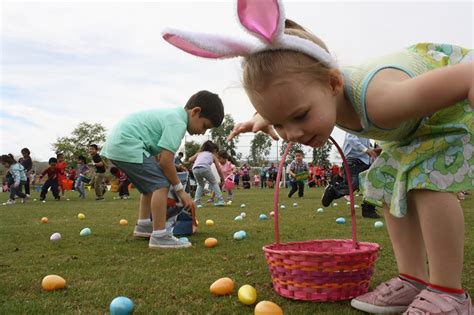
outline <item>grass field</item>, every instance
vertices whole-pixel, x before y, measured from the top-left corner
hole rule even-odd
[[[282,298],[273,291],[269,274],[261,246],[274,242],[273,220],[258,221],[259,214],[272,211],[273,190],[236,190],[234,205],[223,208],[206,207],[199,210],[197,216],[200,223],[197,233],[190,237],[192,248],[177,250],[149,250],[147,240],[133,238],[132,233],[137,214],[138,193],[133,191],[131,200],[113,200],[113,194],[108,192],[104,202],[95,202],[92,190],[85,200],[79,200],[74,192],[67,192],[68,201],[53,202],[50,194],[46,203],[32,201],[39,196],[34,194],[29,203],[10,206],[0,206],[0,314],[104,314],[109,312],[109,304],[115,296],[127,296],[135,302],[135,314],[253,314],[253,306],[245,306],[237,300],[237,291],[240,286],[249,284],[255,287],[258,295],[257,300],[270,300],[280,305],[287,314],[362,314],[350,308],[349,302],[329,303],[299,302]],[[315,239],[350,239],[351,232],[348,207],[343,199],[339,200],[339,206],[328,208],[322,213],[315,213],[320,206],[321,189],[306,190],[304,199],[288,199],[283,192],[281,203],[287,206],[281,212],[281,238],[282,242]],[[358,240],[380,243],[381,247],[371,287],[397,274],[395,262],[386,230],[373,228],[374,220],[362,219],[358,210]],[[464,288],[474,293],[474,198],[470,195],[462,204],[465,210],[466,232]],[[215,298],[209,291],[210,284],[220,277],[231,277],[237,283],[233,295]],[[67,289],[53,292],[44,291],[41,287],[41,279],[48,274],[58,274],[67,280]],[[203,246],[206,237],[216,237],[220,243],[211,250]],[[243,229],[249,235],[244,241],[233,240],[233,233]],[[53,232],[62,233],[62,240],[54,243],[48,239]],[[80,237],[79,232],[85,227],[91,228],[92,236]],[[241,222],[233,219],[244,210],[248,216]],[[345,217],[348,223],[341,225],[335,224],[336,217]],[[205,226],[205,219],[214,219],[215,226]],[[123,226],[118,223],[123,218],[129,220],[129,225]],[[44,225],[39,220],[46,215],[50,222]],[[81,212],[86,215],[85,220],[79,220],[76,215]],[[3,203],[8,198],[6,193],[0,195]],[[292,206],[293,202],[298,202],[297,209]],[[246,204],[245,210],[239,207],[242,203]]]

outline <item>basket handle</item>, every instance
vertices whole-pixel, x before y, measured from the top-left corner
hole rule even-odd
[[[347,181],[349,187],[350,203],[351,212],[352,234],[352,242],[354,250],[359,248],[356,236],[356,221],[354,203],[354,197],[352,183],[351,179],[350,172],[348,165],[342,150],[335,140],[331,137],[328,137],[331,141],[336,147],[342,159]],[[274,195],[274,214],[275,236],[276,244],[280,244],[279,231],[279,212],[278,214],[279,206],[279,186],[281,179],[283,167],[285,161],[289,151],[293,144],[292,142],[289,142],[280,161],[278,168],[278,172],[276,180],[276,185]]]

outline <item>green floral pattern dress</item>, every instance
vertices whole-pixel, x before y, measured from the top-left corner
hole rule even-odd
[[[341,126],[337,126],[348,132],[378,141],[383,149],[382,153],[366,172],[360,173],[360,188],[367,201],[379,205],[389,205],[391,214],[397,217],[403,217],[407,211],[407,192],[413,189],[425,189],[446,192],[455,192],[472,189],[474,185],[474,112],[467,99],[427,117],[407,121],[395,129],[382,129],[370,122],[367,116],[365,106],[365,94],[370,81],[377,72],[386,68],[400,69],[412,77],[419,75],[433,69],[463,62],[472,61],[474,57],[474,51],[453,45],[428,43],[419,43],[401,51],[360,66],[344,69],[345,83],[345,91],[360,118],[363,129],[359,131],[349,130]]]

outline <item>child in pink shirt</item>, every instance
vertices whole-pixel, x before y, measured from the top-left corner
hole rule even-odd
[[[230,205],[232,204],[233,194],[232,190],[234,186],[234,174],[235,166],[227,159],[229,158],[228,153],[224,150],[218,152],[218,158],[223,175],[224,180],[221,184],[222,190],[227,192],[227,204]]]

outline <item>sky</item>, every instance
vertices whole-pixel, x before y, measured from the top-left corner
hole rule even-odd
[[[0,6],[1,25],[0,34],[0,152],[19,155],[21,148],[28,146],[34,159],[44,161],[54,155],[51,145],[59,137],[68,136],[80,122],[102,123],[108,130],[123,117],[135,111],[156,108],[184,106],[189,97],[197,91],[204,89],[219,93],[228,112],[238,122],[248,119],[254,111],[240,83],[241,71],[239,59],[225,60],[209,60],[188,55],[165,42],[161,37],[162,28],[168,27],[249,38],[237,21],[234,1],[161,1],[157,2],[103,1],[99,2],[37,1],[1,1]],[[286,16],[296,21],[324,40],[331,52],[341,66],[354,65],[398,50],[418,42],[443,42],[473,48],[473,3],[468,1],[284,1]],[[248,146],[252,136],[244,136],[238,145],[244,157],[248,154]],[[344,131],[334,129],[333,136],[342,144]],[[271,156],[275,156],[276,149],[272,148]]]

